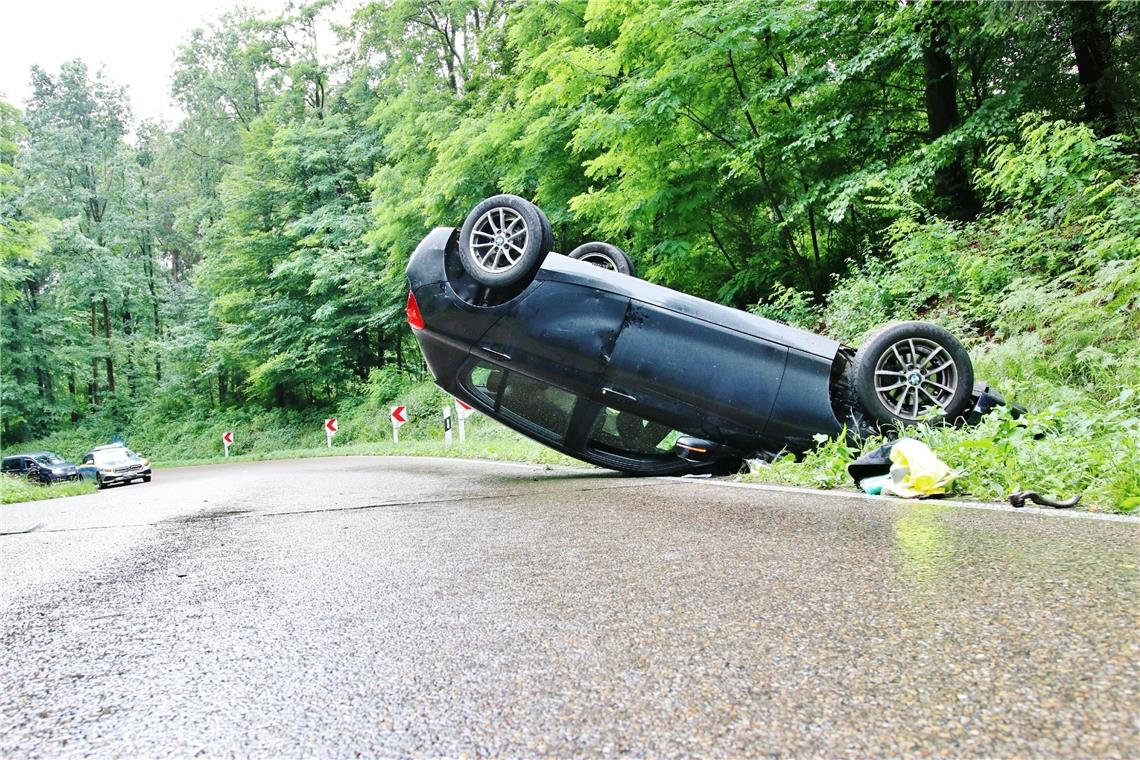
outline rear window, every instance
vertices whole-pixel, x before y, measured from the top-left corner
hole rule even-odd
[[[474,364],[468,375],[468,387],[505,417],[531,430],[539,436],[559,443],[565,440],[570,419],[578,399],[576,395],[550,384],[481,361]]]

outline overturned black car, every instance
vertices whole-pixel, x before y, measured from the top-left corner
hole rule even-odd
[[[643,475],[731,471],[749,457],[769,458],[785,450],[798,454],[814,446],[814,435],[865,435],[878,427],[911,423],[937,415],[952,422],[971,421],[1003,401],[983,383],[975,383],[970,358],[958,340],[941,326],[918,321],[884,326],[857,351],[827,338],[634,278],[632,262],[618,247],[589,242],[566,256],[552,252],[551,226],[540,209],[517,196],[499,195],[474,207],[461,230],[438,227],[421,240],[406,269],[410,287],[406,313],[438,386],[490,416],[551,448],[602,467]]]

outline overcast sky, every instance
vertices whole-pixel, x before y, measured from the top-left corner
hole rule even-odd
[[[14,0],[5,3],[3,18],[7,28],[0,49],[0,97],[23,108],[30,93],[30,69],[33,63],[55,73],[63,62],[79,57],[94,71],[102,65],[112,81],[127,86],[135,119],[164,119],[173,125],[181,115],[168,96],[174,51],[192,29],[204,25],[229,8],[243,5],[261,10],[275,11],[285,6],[285,0],[71,0]]]

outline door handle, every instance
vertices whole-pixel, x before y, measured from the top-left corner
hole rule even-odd
[[[637,400],[635,397],[625,393],[620,392],[608,387],[603,387],[601,392],[622,397],[631,401],[636,402]]]

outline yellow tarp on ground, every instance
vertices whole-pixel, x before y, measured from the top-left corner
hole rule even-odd
[[[919,498],[946,493],[948,485],[953,481],[955,474],[926,444],[911,438],[902,438],[893,445],[889,455],[892,463],[890,470],[891,480],[883,488],[884,493],[889,493],[906,498]]]

